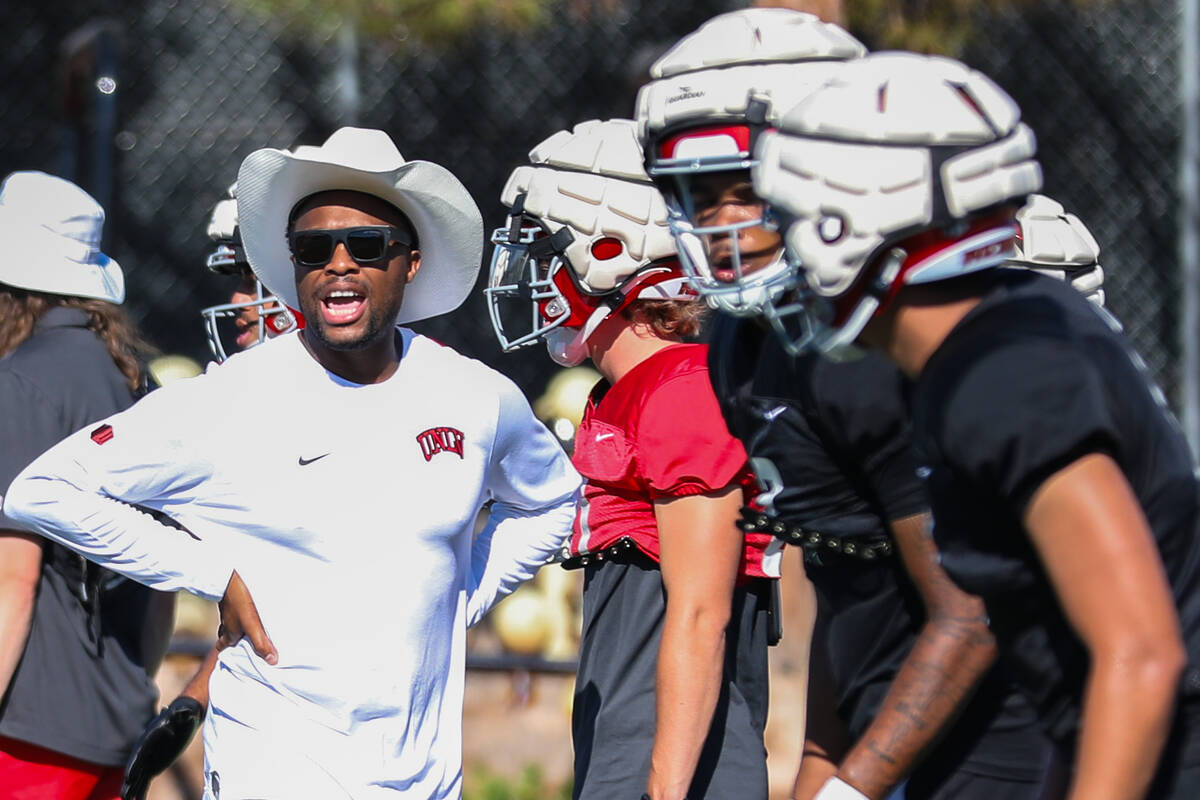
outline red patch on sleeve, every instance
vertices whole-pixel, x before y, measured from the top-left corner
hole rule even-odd
[[[112,426],[108,424],[103,424],[91,432],[90,436],[93,441],[101,445],[113,438],[114,434]]]

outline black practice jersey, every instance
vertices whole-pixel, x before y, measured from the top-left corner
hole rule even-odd
[[[880,355],[870,353],[860,360],[839,363],[812,355],[794,359],[784,351],[776,338],[754,323],[719,314],[711,330],[709,372],[730,431],[743,440],[764,490],[758,501],[772,518],[843,542],[891,538],[887,522],[927,511],[927,501],[911,447],[905,382],[900,372]],[[890,685],[925,620],[922,604],[895,551],[869,560],[821,547],[805,553],[806,570],[818,593],[837,690],[837,711],[855,740],[875,716]],[[1038,745],[1025,745],[1031,713],[1018,702],[1011,711],[984,714],[983,727],[1018,741],[1015,747],[1004,743],[989,753],[975,746],[972,761],[1001,775],[1036,773]],[[1007,693],[994,685],[981,691],[981,704],[1005,705]],[[977,728],[960,739],[983,736]],[[980,721],[962,719],[967,726]]]
[[[1054,737],[1069,737],[1076,731],[1087,660],[1085,649],[1066,622],[1021,522],[1029,501],[1047,477],[1088,453],[1106,453],[1120,466],[1142,506],[1154,534],[1177,603],[1191,667],[1184,691],[1196,691],[1195,668],[1200,662],[1200,497],[1190,452],[1160,393],[1106,311],[1100,311],[1063,283],[1031,273],[997,269],[981,302],[954,328],[920,375],[913,392],[914,443],[930,492],[943,566],[958,584],[984,598],[1001,647]]]

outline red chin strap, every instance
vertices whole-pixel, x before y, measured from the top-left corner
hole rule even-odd
[[[276,335],[283,333],[289,328],[290,323],[286,314],[272,313],[265,320],[266,326]],[[295,320],[295,329],[299,330],[305,328],[305,318],[298,310],[285,306]]]
[[[1007,248],[998,249],[995,243],[985,245],[962,255],[964,265],[974,261],[991,260],[1000,255],[1010,257],[1020,228],[1015,221],[1016,207],[1010,207],[971,220],[962,232],[950,234],[943,228],[929,229],[889,245],[849,290],[834,300],[834,327],[842,325],[858,306],[870,285],[884,266],[888,252],[898,247],[907,254],[896,276],[891,282],[876,311],[876,316],[884,312],[891,304],[901,289],[909,284],[905,278],[918,267],[928,263],[975,235],[1006,227],[1011,229],[1012,236]],[[969,274],[971,270],[964,270],[961,274]]]

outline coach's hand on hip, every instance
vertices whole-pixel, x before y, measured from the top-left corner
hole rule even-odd
[[[278,660],[278,654],[263,626],[255,604],[248,589],[236,571],[234,570],[219,605],[221,623],[218,628],[217,649],[222,650],[234,645],[244,637],[249,639],[256,653],[268,663],[274,665]]]

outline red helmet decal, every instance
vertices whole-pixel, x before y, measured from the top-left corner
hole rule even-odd
[[[558,318],[565,312],[569,315],[562,325],[567,328],[575,328],[582,327],[598,305],[600,299],[586,295],[576,285],[570,275],[571,270],[564,265],[554,271],[551,280],[567,304],[567,309],[556,308],[557,300],[539,300],[538,305],[541,318],[548,322]]]
[[[904,278],[912,269],[974,235],[998,227],[1010,226],[1015,237],[1021,230],[1014,220],[1015,208],[1008,207],[971,219],[965,230],[950,235],[942,228],[927,229],[895,243],[905,251],[907,255],[896,278],[881,298],[876,315],[882,314],[890,305],[906,282]],[[877,269],[865,269],[852,287],[834,300],[834,325],[840,325],[846,321],[866,292],[866,288],[874,278]],[[1004,249],[1003,245],[988,244],[962,255],[965,264],[984,259],[992,259]]]
[[[690,145],[685,149],[692,151],[699,146],[709,155],[730,155],[743,154],[748,156],[750,151],[750,127],[743,125],[730,125],[693,128],[664,139],[659,146],[659,157],[666,159],[679,157],[680,146],[684,144]],[[688,152],[683,155],[695,155],[695,152]]]
[[[594,242],[591,246],[591,255],[598,260],[609,260],[622,254],[624,248],[621,241],[613,237],[604,237]]]

